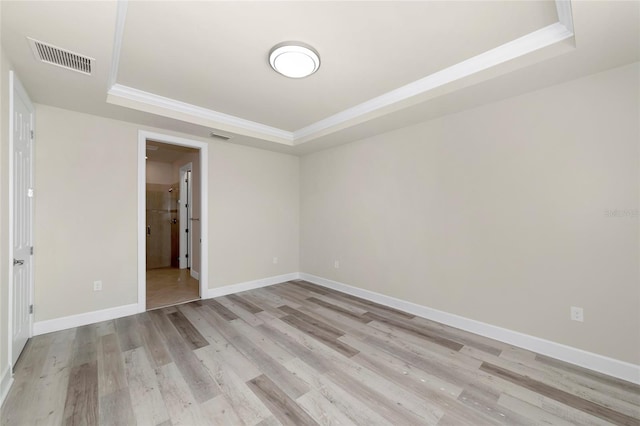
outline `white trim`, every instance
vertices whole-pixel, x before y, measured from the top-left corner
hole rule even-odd
[[[284,144],[284,145],[293,146],[293,137],[291,132],[238,117],[208,109],[184,102],[140,90],[119,84],[114,84],[107,93],[112,98],[107,100],[110,104],[113,98],[119,98],[179,113],[186,116],[205,120],[217,125],[212,127],[221,127],[228,126],[233,127],[229,131],[243,130],[258,135],[271,141]]]
[[[140,312],[138,303],[131,304],[79,314],[48,320],[35,322],[34,327],[34,335],[39,335],[95,323],[119,318],[135,314]],[[301,275],[297,272],[265,278],[257,280],[235,284],[208,290],[203,298],[212,298],[249,290],[264,287],[289,281],[299,279]]]
[[[138,313],[138,304],[131,304],[94,311],[53,319],[34,322],[34,335],[39,335],[81,326],[128,316]]]
[[[184,120],[206,120],[208,124],[233,132],[291,146],[299,145],[319,137],[331,131],[357,124],[367,119],[366,116],[392,106],[401,108],[400,103],[440,87],[512,60],[574,36],[570,0],[555,0],[559,21],[434,73],[345,110],[292,132],[198,106],[119,84],[114,80],[117,73],[117,61],[112,69],[112,82],[109,89],[107,102],[137,108],[121,100],[123,100],[178,113]],[[126,11],[126,2],[121,2],[118,9],[118,22],[116,28],[116,43],[124,25],[124,15]],[[119,60],[119,46],[114,46],[114,57],[117,51]]]
[[[11,365],[8,363],[4,370],[0,379],[0,405],[2,405],[9,392],[14,380],[13,375],[11,371]]]
[[[190,270],[190,274],[194,279],[199,280],[199,272],[195,271],[192,267]]]
[[[143,313],[146,309],[146,142],[147,138],[142,136],[139,131],[138,140],[138,178],[137,189],[138,211],[138,248],[137,252],[138,262],[138,311]],[[140,235],[140,229],[144,229],[144,237]]]
[[[300,273],[300,278],[310,282],[404,311],[425,318],[522,348],[592,370],[625,380],[633,383],[640,384],[640,366],[540,338],[478,321],[413,303],[364,289],[359,288],[306,273]]]
[[[560,23],[555,23],[461,62],[367,101],[293,132],[294,142],[306,138],[313,139],[325,130],[356,119],[381,109],[385,108],[453,82],[514,59],[571,37],[573,33]]]
[[[193,251],[192,246],[193,241],[192,234],[192,224],[190,220],[191,216],[189,213],[192,212],[192,182],[190,182],[191,188],[187,191],[186,173],[189,171],[193,172],[193,165],[190,161],[179,168],[179,189],[180,193],[179,222],[179,268],[184,269],[191,266],[191,258],[186,255],[192,255]],[[189,233],[182,231],[185,226],[190,230]],[[183,197],[188,191],[188,197]],[[186,243],[188,239],[189,244]]]
[[[146,195],[146,142],[148,138],[155,141],[199,149],[200,173],[200,215],[201,237],[199,287],[199,293],[202,298],[207,294],[208,284],[208,183],[208,143],[168,135],[141,130],[138,133],[138,306],[138,312],[146,312],[146,207],[145,203]]]
[[[107,89],[110,89],[117,81],[117,76],[119,68],[119,64],[121,53],[124,30],[128,5],[128,0],[117,0],[116,24],[114,34],[114,41],[108,85]]]
[[[245,282],[225,286],[211,289],[208,289],[207,298],[214,298],[236,293],[273,285],[301,278],[299,272],[292,273],[281,275]]]
[[[556,7],[558,18],[560,23],[565,26],[567,30],[573,33],[574,32],[571,3],[571,0],[556,0]]]

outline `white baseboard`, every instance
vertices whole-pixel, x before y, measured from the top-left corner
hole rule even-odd
[[[208,290],[206,298],[214,298],[245,291],[268,286],[281,283],[292,280],[299,279],[301,273],[295,272],[293,273],[285,274],[252,281],[229,285]]]
[[[640,384],[640,366],[540,338],[434,309],[342,283],[305,273],[299,273],[300,278],[309,282],[346,293],[444,324],[490,338],[560,360],[625,380],[633,383]]]
[[[199,280],[199,272],[198,272],[193,269],[191,269],[190,272],[191,277],[192,277],[197,280]]]
[[[48,320],[35,322],[33,326],[33,335],[39,335],[71,328],[132,315],[138,313],[138,303],[116,307],[69,316]]]
[[[3,403],[8,394],[12,384],[14,380],[13,375],[11,371],[11,366],[8,364],[5,368],[0,379],[0,407]]]
[[[39,335],[85,325],[132,315],[138,313],[138,304],[132,304],[74,315],[48,320],[35,322],[33,326],[33,335]],[[235,284],[208,290],[203,299],[213,298],[244,291],[276,284],[300,278],[300,273],[296,272],[287,274],[265,278],[257,280]]]

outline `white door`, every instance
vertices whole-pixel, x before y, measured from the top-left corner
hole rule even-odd
[[[11,128],[12,175],[13,179],[12,190],[12,201],[13,205],[11,222],[13,266],[11,318],[12,328],[12,365],[14,365],[23,349],[31,333],[31,315],[30,311],[32,282],[32,219],[33,205],[32,164],[34,109],[24,89],[13,72],[10,76],[12,97],[11,106],[12,123]]]

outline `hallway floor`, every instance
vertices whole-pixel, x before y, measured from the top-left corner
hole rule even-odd
[[[147,279],[146,308],[149,310],[184,302],[200,299],[199,290],[199,281],[190,276],[190,269],[165,268],[151,269],[146,271]]]

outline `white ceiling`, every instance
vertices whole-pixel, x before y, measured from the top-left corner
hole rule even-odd
[[[308,152],[529,91],[640,59],[640,2],[485,1],[291,2],[162,2],[148,1],[36,2],[24,1],[2,1],[2,45],[35,102],[160,127],[206,137],[211,130],[232,136],[231,142],[294,153]],[[309,43],[319,51],[323,63],[317,73],[305,79],[287,79],[271,70],[266,58],[272,46],[287,39]],[[25,38],[30,37],[95,58],[93,76],[82,75],[36,61]]]

